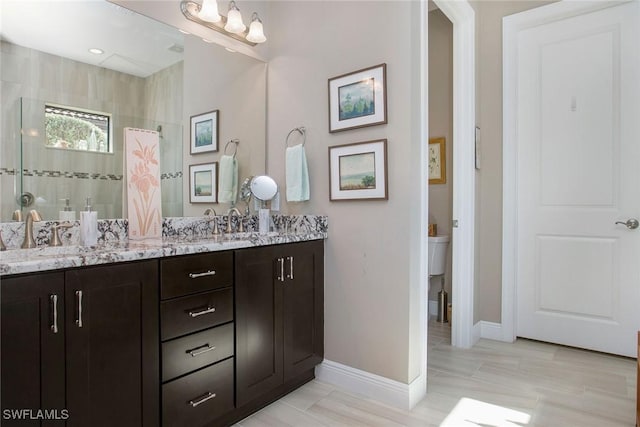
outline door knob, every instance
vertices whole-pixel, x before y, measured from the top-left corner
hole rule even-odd
[[[629,229],[634,230],[632,229],[637,229],[640,225],[639,221],[636,219],[632,218],[630,219],[629,219],[625,222],[620,221],[616,221],[615,224],[620,224],[624,225]]]

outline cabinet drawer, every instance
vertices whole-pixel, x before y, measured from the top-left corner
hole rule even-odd
[[[161,337],[163,341],[193,332],[209,328],[233,320],[233,288],[228,288],[165,301],[160,304],[161,316]]]
[[[161,260],[161,298],[165,299],[177,297],[233,285],[233,255],[232,251],[226,251],[186,256]]]
[[[184,374],[219,361],[233,355],[234,349],[234,331],[233,324],[231,323],[225,325],[210,329],[181,338],[166,342],[162,344],[162,357],[163,381],[167,381]]]
[[[162,386],[162,413],[164,426],[188,426],[193,427],[205,425],[234,408],[233,366],[233,357],[226,360]]]

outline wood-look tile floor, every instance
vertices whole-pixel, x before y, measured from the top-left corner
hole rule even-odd
[[[400,410],[345,391],[331,385],[314,380],[237,424],[238,427],[377,426],[425,426],[462,427],[466,426],[557,427],[608,427],[635,426],[636,360],[521,339],[512,344],[486,340],[482,340],[469,351],[450,347],[450,326],[433,321],[429,323],[428,394],[412,411]]]

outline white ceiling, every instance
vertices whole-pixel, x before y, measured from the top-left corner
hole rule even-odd
[[[0,37],[12,43],[86,63],[96,65],[141,77],[146,77],[181,60],[183,53],[170,50],[177,47],[181,51],[184,37],[178,30],[103,0],[0,0]],[[100,48],[105,52],[101,56],[87,52],[89,48]]]

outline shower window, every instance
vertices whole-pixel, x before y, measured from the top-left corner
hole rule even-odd
[[[82,110],[76,108],[51,105],[45,105],[45,146],[53,148],[103,153],[112,153],[111,128],[111,115],[107,113]]]

